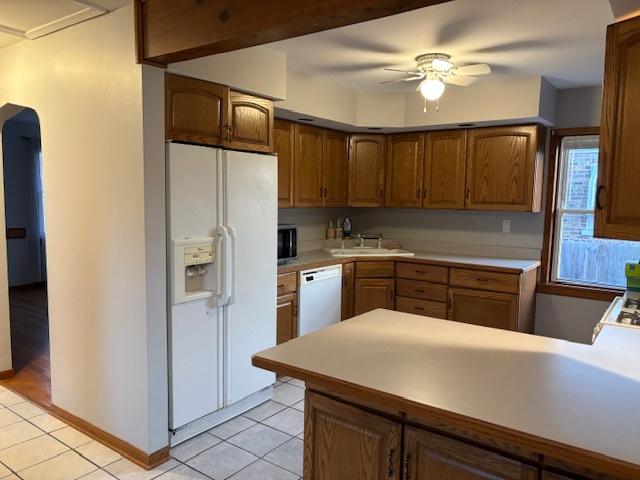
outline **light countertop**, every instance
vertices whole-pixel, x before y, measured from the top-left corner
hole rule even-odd
[[[460,267],[472,267],[488,269],[509,271],[515,273],[522,273],[539,267],[541,263],[537,260],[524,260],[503,258],[483,257],[454,254],[447,254],[430,252],[414,251],[415,256],[381,257],[366,256],[362,257],[334,257],[323,249],[299,253],[298,259],[289,262],[278,267],[278,273],[284,273],[337,264],[351,263],[355,260],[384,261],[421,261],[426,263],[441,264]]]
[[[286,373],[302,380],[329,388],[331,384],[339,384],[343,390],[361,392],[365,389],[381,402],[393,401],[394,406],[405,406],[407,412],[418,405],[475,419],[500,427],[634,464],[640,465],[640,330],[606,325],[593,346],[589,345],[378,309],[256,354],[254,360],[255,365],[271,368],[276,364],[287,366]]]

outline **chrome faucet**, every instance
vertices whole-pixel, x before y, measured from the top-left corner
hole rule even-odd
[[[373,240],[377,240],[377,247],[378,249],[382,248],[383,237],[383,233],[363,233],[359,234],[356,234],[353,236],[359,240],[358,248],[361,248],[365,246],[364,244],[365,240],[369,239]]]

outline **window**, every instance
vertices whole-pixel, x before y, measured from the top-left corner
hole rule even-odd
[[[550,212],[550,219],[549,237],[553,239],[548,270],[548,280],[553,283],[585,287],[614,289],[626,287],[626,280],[624,271],[626,262],[637,262],[640,258],[640,242],[593,238],[596,202],[599,138],[597,134],[557,135],[554,143],[556,147],[555,192],[555,211]]]

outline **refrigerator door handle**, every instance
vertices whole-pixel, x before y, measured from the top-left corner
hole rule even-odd
[[[216,278],[215,297],[219,300],[223,292],[222,282],[223,282],[222,274],[223,266],[222,249],[223,251],[223,242],[225,238],[225,235],[222,230],[223,227],[219,226],[216,231],[216,266],[215,264],[216,272]]]
[[[218,306],[224,306],[228,304],[231,296],[230,291],[230,286],[232,282],[231,275],[231,260],[232,256],[231,252],[232,246],[231,238],[226,227],[222,225],[218,225],[218,232],[222,235],[223,257],[223,261],[219,265],[219,277],[221,277],[222,283],[221,293],[218,302]]]
[[[231,225],[226,225],[227,230],[230,238],[232,247],[230,250],[230,260],[225,264],[228,272],[228,277],[230,280],[229,285],[227,305],[233,303],[235,299],[235,276],[236,272],[235,259],[237,248],[237,237],[236,233],[234,229]]]

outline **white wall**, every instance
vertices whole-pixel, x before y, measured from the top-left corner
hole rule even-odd
[[[600,86],[570,89],[558,91],[555,128],[586,127],[599,126],[601,113],[601,98],[602,90]]]
[[[9,285],[13,286],[36,283],[42,280],[40,264],[40,248],[36,196],[37,189],[34,148],[39,148],[40,140],[40,132],[37,124],[24,123],[16,119],[7,122],[2,132],[6,221],[7,227],[20,228],[26,228],[26,238],[12,239],[7,242]]]
[[[0,106],[9,103],[32,107],[40,117],[46,194],[45,209],[47,224],[52,391],[53,403],[147,452],[167,444],[166,395],[158,397],[158,388],[149,389],[152,381],[167,364],[161,350],[166,348],[166,333],[149,331],[165,324],[162,308],[151,309],[147,301],[162,290],[148,276],[155,272],[146,265],[157,252],[149,253],[147,235],[163,227],[151,228],[150,222],[158,219],[157,209],[147,203],[159,198],[144,191],[147,183],[159,184],[161,178],[150,178],[151,160],[147,157],[143,134],[142,67],[135,62],[133,6],[129,5],[112,13],[33,41],[24,41],[0,50]],[[6,274],[0,273],[0,352],[7,352]],[[6,271],[3,244],[0,240],[0,272]],[[0,370],[9,367],[4,354]],[[152,427],[162,421],[164,429]]]

